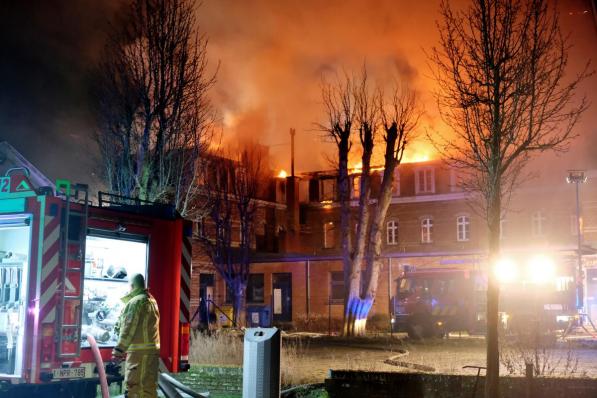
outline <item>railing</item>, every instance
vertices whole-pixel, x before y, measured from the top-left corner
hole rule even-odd
[[[152,202],[152,201],[115,194],[114,193],[98,192],[98,203],[99,207],[104,207],[117,208],[140,214],[149,214],[174,218],[177,214],[176,209],[171,204]]]

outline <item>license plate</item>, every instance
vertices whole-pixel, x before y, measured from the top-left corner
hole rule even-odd
[[[79,378],[84,378],[85,376],[85,368],[83,367],[80,367],[76,368],[65,368],[53,369],[53,378],[56,379]]]

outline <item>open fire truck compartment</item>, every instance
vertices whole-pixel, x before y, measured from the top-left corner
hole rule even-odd
[[[160,311],[161,359],[170,372],[188,370],[189,328],[189,295],[191,248],[190,241],[191,226],[167,207],[123,200],[100,201],[100,206],[90,206],[85,186],[62,180],[57,182],[55,193],[51,188],[33,187],[27,176],[27,170],[17,170],[0,179],[0,395],[7,391],[13,392],[11,396],[19,396],[26,391],[69,397],[95,396],[98,377],[95,361],[87,342],[87,335],[93,335],[99,345],[102,358],[108,362],[118,337],[114,332],[114,325],[123,306],[120,298],[129,291],[129,277],[139,272],[145,276],[150,291],[157,300]],[[114,380],[121,377],[113,373]]]

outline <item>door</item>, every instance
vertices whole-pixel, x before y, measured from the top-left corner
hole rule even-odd
[[[272,275],[272,300],[273,322],[292,322],[292,273],[276,273]]]

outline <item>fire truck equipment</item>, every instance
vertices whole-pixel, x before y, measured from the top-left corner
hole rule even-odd
[[[99,193],[99,206],[90,205],[86,186],[63,180],[57,181],[55,190],[47,187],[34,187],[25,170],[18,170],[0,178],[0,249],[0,396],[29,397],[32,391],[55,397],[95,397],[98,378],[94,357],[88,342],[89,336],[98,341],[100,354],[104,360],[108,359],[117,340],[114,325],[122,307],[119,298],[126,293],[129,276],[139,272],[144,275],[162,313],[160,325],[161,344],[160,355],[170,373],[188,369],[189,307],[191,243],[191,226],[168,207]],[[109,382],[121,380],[120,376],[108,375]]]

